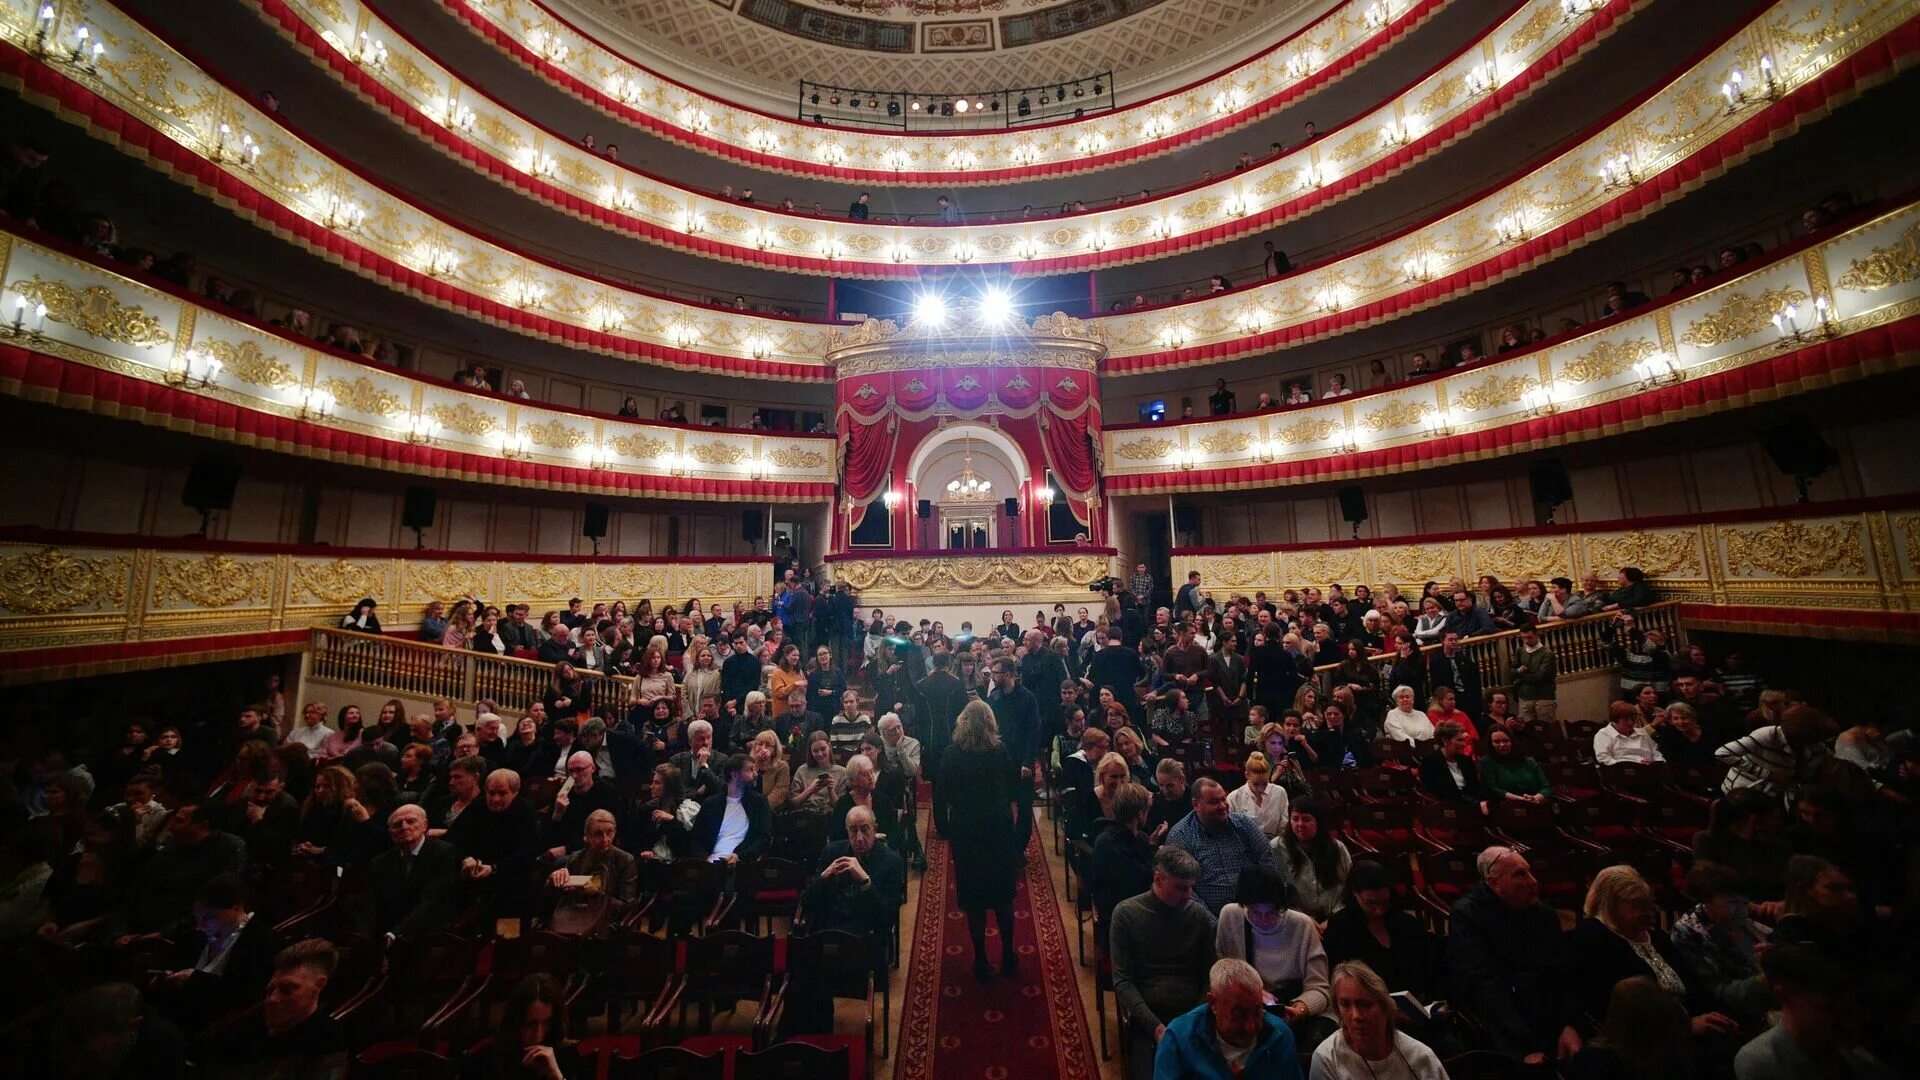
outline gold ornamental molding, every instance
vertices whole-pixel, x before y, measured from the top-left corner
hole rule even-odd
[[[1104,475],[1117,494],[1268,488],[1277,481],[1254,478],[1206,479],[1204,473],[1324,458],[1330,454],[1410,446],[1665,390],[1678,383],[1770,361],[1784,350],[1869,331],[1920,313],[1920,255],[1908,269],[1906,252],[1920,241],[1920,201],[1680,300],[1646,307],[1629,318],[1580,336],[1412,385],[1369,391],[1310,405],[1144,429],[1134,425],[1103,430]],[[1826,374],[1827,382],[1909,365],[1913,358],[1896,356],[1881,362]],[[1641,421],[1642,426],[1732,406],[1713,403]],[[1574,430],[1541,440],[1550,444],[1594,436]],[[1432,466],[1442,459],[1425,458],[1407,468]],[[1829,284],[1824,267],[1838,270]]]
[[[937,319],[913,318],[903,325],[895,320],[868,319],[857,326],[834,330],[830,336],[827,358],[841,380],[891,372],[958,367],[998,366],[1061,369],[1084,372],[1092,380],[1107,352],[1099,325],[1058,311],[1026,321],[997,318],[973,300],[957,297]]]
[[[1373,49],[1403,33],[1440,6],[1409,0],[1344,0],[1286,43],[1181,91],[1091,118],[1046,126],[1029,132],[941,130],[894,134],[821,127],[738,107],[665,78],[568,26],[544,6],[525,0],[444,0],[453,15],[513,43],[539,62],[520,61],[556,86],[617,119],[640,124],[663,137],[718,157],[750,161],[758,168],[839,179],[949,187],[1005,182],[996,171],[1044,166],[1056,176],[1100,167],[1088,159],[1121,150],[1157,155],[1242,124],[1272,109],[1277,100],[1298,100],[1329,83],[1322,72],[1360,49]],[[349,39],[360,23],[347,10],[351,0],[309,0],[302,17]]]
[[[771,595],[772,563],[688,560],[681,562],[499,560],[482,555],[347,553],[338,554],[272,553],[250,544],[212,551],[142,544],[129,536],[127,546],[111,546],[92,540],[69,543],[0,540],[0,654],[31,650],[274,633],[333,624],[363,596],[378,599],[383,626],[390,630],[414,627],[427,603],[476,596],[492,604],[529,603],[535,622],[545,610],[564,610],[569,599],[682,604],[693,598],[725,605]]]
[[[1172,573],[1177,581],[1196,570],[1216,597],[1265,591],[1273,599],[1289,588],[1395,584],[1404,595],[1417,596],[1425,582],[1493,575],[1506,582],[1567,576],[1577,583],[1590,572],[1609,584],[1622,566],[1636,566],[1648,573],[1662,598],[1717,605],[1777,607],[1792,610],[1852,610],[1895,613],[1920,612],[1920,496],[1903,496],[1823,508],[1819,505],[1709,516],[1695,523],[1640,526],[1628,521],[1546,532],[1518,531],[1434,540],[1387,540],[1335,547],[1173,554]]]
[[[1114,572],[1115,557],[1100,554],[1006,553],[985,552],[975,555],[839,558],[827,564],[835,581],[850,583],[859,594],[863,605],[970,603],[1002,603],[1051,602],[1066,594],[1085,592],[1093,582]]]
[[[0,336],[6,343],[95,369],[156,384],[225,405],[405,446],[424,445],[475,455],[567,467],[607,480],[607,490],[635,490],[615,482],[619,478],[681,478],[712,482],[702,497],[764,501],[784,484],[829,485],[836,475],[832,439],[818,436],[684,427],[546,408],[417,378],[401,370],[335,355],[165,290],[130,280],[105,267],[0,230]],[[35,385],[0,382],[0,392],[261,446],[268,442],[230,429],[187,423],[157,412],[133,414],[121,403],[82,400]],[[434,468],[363,454],[347,460],[408,472],[435,473]],[[287,452],[329,455],[330,451],[274,442]],[[511,479],[489,472],[475,479],[513,484]]]
[[[1423,133],[1450,124],[1503,82],[1522,77],[1536,63],[1546,69],[1536,83],[1570,66],[1560,47],[1586,24],[1590,10],[1571,18],[1563,0],[1535,0],[1484,31],[1478,48],[1468,47],[1440,71],[1342,127],[1335,150],[1306,145],[1192,190],[1110,211],[954,227],[938,223],[861,222],[804,214],[726,199],[635,170],[531,121],[467,82],[363,6],[352,23],[302,0],[252,0],[262,17],[289,38],[297,35],[283,20],[294,19],[392,97],[372,95],[315,46],[315,59],[365,100],[405,121],[395,98],[444,131],[402,125],[476,171],[584,220],[711,257],[752,264],[774,262],[785,272],[884,277],[892,266],[947,267],[971,264],[1018,266],[1027,261],[1086,255],[1095,237],[1105,237],[1106,263],[1133,262],[1143,244],[1173,242],[1188,247],[1227,242],[1237,234],[1233,224],[1293,200],[1314,187],[1297,179],[1311,172],[1319,183],[1375,165]],[[1028,163],[1044,156],[1040,145],[1073,138],[1081,150],[1066,160],[1090,158],[1130,127],[1125,117],[1107,116],[1079,136],[1057,126],[980,136],[944,135],[936,147],[923,137],[850,133],[849,139],[891,141],[895,174],[921,171],[909,158],[961,164],[1012,156]],[[1630,17],[1644,0],[1611,0],[1610,26]],[[755,117],[760,147],[780,141],[771,118]],[[1136,118],[1131,129],[1140,133],[1176,122]],[[1204,88],[1179,96],[1186,103],[1206,101]],[[439,141],[444,136],[473,152],[457,153]],[[1212,105],[1190,111],[1219,118]],[[1281,61],[1270,57],[1253,67],[1275,67]]]

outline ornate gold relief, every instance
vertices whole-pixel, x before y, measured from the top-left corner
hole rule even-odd
[[[1416,114],[1428,114],[1444,107],[1465,93],[1468,84],[1467,75],[1463,72],[1456,72],[1443,80],[1421,98],[1413,110]]]
[[[1288,445],[1325,441],[1342,426],[1338,421],[1323,419],[1303,419],[1295,423],[1274,432],[1274,437]]]
[[[642,434],[617,437],[613,442],[614,450],[621,455],[646,460],[657,458],[667,453],[672,447],[668,442]]]
[[[1790,304],[1797,305],[1805,303],[1809,298],[1804,291],[1790,285],[1781,288],[1765,290],[1754,297],[1738,290],[1727,297],[1718,311],[1703,316],[1689,325],[1679,338],[1681,342],[1698,347],[1711,347],[1751,336],[1771,324],[1772,317]]]
[[[680,590],[687,598],[698,597],[704,599],[720,596],[740,596],[749,594],[752,590],[752,584],[745,567],[725,565],[706,565],[680,568],[679,573]]]
[[[1502,51],[1509,55],[1522,53],[1543,39],[1557,22],[1562,21],[1563,15],[1556,4],[1541,4],[1530,18],[1511,35]]]
[[[351,382],[339,377],[331,377],[319,384],[333,395],[336,402],[340,407],[367,414],[386,416],[395,415],[403,410],[404,404],[398,395],[379,386],[366,377],[358,377]]]
[[[271,599],[273,564],[269,560],[239,561],[222,554],[212,554],[199,559],[159,557],[154,561],[152,602],[157,608],[177,599],[199,608],[223,608],[245,603],[268,604]]]
[[[113,610],[125,605],[130,564],[125,556],[76,556],[50,546],[0,559],[0,609],[23,615],[53,615],[88,608]]]
[[[663,600],[670,598],[665,585],[665,568],[642,564],[624,565],[599,565],[594,568],[595,582],[592,594],[597,597],[612,597],[630,600],[649,599]]]
[[[499,422],[493,415],[476,410],[463,402],[455,405],[437,404],[428,408],[428,413],[446,429],[471,436],[482,436],[494,430]]]
[[[827,454],[796,447],[778,447],[766,453],[766,459],[777,467],[793,469],[816,469],[827,465]]]
[[[1589,565],[1598,570],[1634,566],[1653,576],[1680,574],[1696,578],[1705,576],[1701,569],[1695,531],[1689,530],[1661,533],[1634,531],[1614,536],[1588,539]]]
[[[352,604],[365,597],[379,599],[386,590],[386,576],[381,566],[372,564],[356,564],[340,559],[322,563],[295,562],[292,569],[291,603],[298,604],[308,599],[334,605]]]
[[[1497,543],[1477,543],[1473,549],[1472,562],[1477,574],[1490,574],[1503,579],[1547,576],[1565,571],[1571,564],[1567,542],[1562,538],[1535,543],[1516,538]]]
[[[407,595],[449,602],[468,597],[484,598],[491,592],[488,572],[484,567],[458,565],[449,560],[438,563],[404,563],[404,572],[408,584]]]
[[[512,127],[492,113],[476,111],[474,125],[484,138],[493,145],[509,152],[517,151],[526,145],[524,141]]]
[[[1888,288],[1920,278],[1920,220],[1905,230],[1894,244],[1884,247],[1874,247],[1867,257],[1850,261],[1849,268],[1837,279],[1838,288],[1858,291],[1873,291]]]
[[[1539,385],[1537,379],[1530,375],[1511,376],[1503,378],[1495,374],[1490,374],[1480,383],[1470,387],[1454,399],[1453,408],[1474,412],[1478,412],[1507,406],[1522,400],[1528,391]]]
[[[1374,555],[1375,567],[1382,580],[1397,582],[1421,582],[1429,580],[1443,580],[1454,575],[1456,571],[1453,548],[1449,546],[1413,547],[1389,549],[1376,549]]]
[[[386,67],[400,83],[421,99],[431,101],[443,96],[433,78],[409,56],[402,52],[395,50],[389,52]]]
[[[883,593],[903,592],[959,595],[1006,590],[1082,589],[1107,572],[1108,563],[1105,557],[1049,555],[999,556],[987,555],[957,558],[846,560],[832,564],[836,578],[850,582],[857,590]]]
[[[561,176],[577,188],[594,192],[604,181],[601,173],[583,162],[570,152],[557,161],[557,169]]]
[[[1223,588],[1242,588],[1269,585],[1270,558],[1241,555],[1208,557],[1197,568],[1201,570],[1205,579]]]
[[[1365,128],[1351,136],[1334,149],[1331,156],[1334,161],[1345,161],[1363,157],[1372,151],[1382,138],[1379,128]]]
[[[231,342],[214,340],[205,343],[208,354],[221,362],[223,373],[229,373],[243,382],[276,390],[294,385],[299,381],[292,368],[277,357],[267,355],[253,340],[243,341],[237,345]]]
[[[522,425],[521,429],[533,444],[561,450],[572,449],[587,441],[588,435],[582,430],[568,426],[557,419],[541,424]]]
[[[1421,423],[1426,415],[1435,411],[1435,406],[1429,403],[1421,403],[1403,399],[1397,399],[1378,409],[1366,413],[1362,418],[1362,422],[1369,430],[1378,431],[1405,428]]]
[[[1904,539],[1905,551],[1909,569],[1916,573],[1920,573],[1920,516],[1906,515],[1895,520],[1900,528]]]
[[[1861,535],[1861,523],[1856,520],[1823,525],[1789,521],[1748,528],[1726,526],[1719,530],[1724,542],[1726,573],[1731,577],[1750,576],[1757,572],[1794,580],[1821,574],[1858,575],[1866,573],[1866,557]]]
[[[1338,550],[1331,551],[1288,552],[1282,556],[1286,581],[1291,584],[1310,584],[1320,588],[1334,582],[1351,583],[1365,581],[1358,550]]]
[[[1611,380],[1659,350],[1654,342],[1640,338],[1625,342],[1602,342],[1560,369],[1560,377],[1575,384]]]
[[[1170,440],[1150,437],[1120,444],[1115,449],[1117,456],[1133,461],[1155,461],[1165,458],[1174,451],[1176,444]]]
[[[698,445],[686,451],[687,456],[702,464],[717,465],[728,465],[737,464],[747,456],[747,449],[740,445],[715,440],[708,443]]]
[[[1230,431],[1207,435],[1200,440],[1201,448],[1211,454],[1243,453],[1252,443],[1254,437],[1244,432]]]
[[[78,289],[64,282],[43,280],[36,274],[30,279],[15,282],[9,287],[18,294],[47,307],[47,317],[56,322],[69,325],[93,337],[144,347],[166,344],[173,336],[161,327],[160,320],[144,311],[139,305],[122,305],[112,291],[103,286],[93,285]]]
[[[509,569],[507,584],[507,595],[514,598],[549,599],[571,596],[578,587],[578,575],[573,570],[557,565],[515,565]]]

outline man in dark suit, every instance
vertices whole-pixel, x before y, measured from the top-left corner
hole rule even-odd
[[[846,814],[846,839],[828,843],[822,854],[815,879],[804,892],[801,903],[809,933],[837,930],[868,937],[872,966],[876,979],[886,977],[889,949],[906,888],[905,861],[887,844],[879,843],[877,827],[871,809],[856,805]],[[795,971],[790,986],[784,1034],[831,1032],[833,1024],[833,998],[808,979],[807,972]]]
[[[567,764],[567,783],[556,797],[546,828],[550,847],[547,852],[549,859],[558,860],[583,846],[586,822],[593,811],[604,809],[617,814],[619,798],[612,785],[599,781],[596,759],[586,750],[576,750],[569,758]]]
[[[733,702],[738,710],[744,712],[746,695],[759,688],[762,678],[762,670],[759,658],[749,650],[747,638],[743,633],[736,631],[730,642],[731,652],[721,664],[722,696]]]
[[[951,654],[943,651],[932,654],[932,673],[917,683],[915,688],[919,703],[915,736],[921,741],[923,752],[922,775],[932,780],[938,776],[941,754],[949,743],[959,714],[967,703],[967,692],[963,682],[950,672]]]
[[[148,1000],[186,1032],[198,1031],[216,1019],[258,1000],[268,983],[278,943],[269,922],[251,911],[244,882],[236,873],[216,876],[198,891],[191,926],[179,928],[173,936],[176,943],[171,970],[155,976],[148,990]]]
[[[239,836],[245,842],[250,862],[269,867],[284,863],[288,857],[299,822],[299,804],[286,792],[284,775],[276,772],[252,783],[244,802],[230,811],[227,831]]]
[[[1459,708],[1477,721],[1484,713],[1480,675],[1476,661],[1460,650],[1460,635],[1450,630],[1443,637],[1442,650],[1431,657],[1428,670],[1428,686],[1431,692],[1443,686],[1452,687],[1455,692]]]
[[[694,848],[708,859],[732,865],[763,853],[771,839],[771,810],[767,799],[758,791],[753,762],[745,754],[737,754],[728,759],[725,768],[726,790],[702,803],[693,827]]]
[[[1435,735],[1440,751],[1420,762],[1419,771],[1422,790],[1442,801],[1461,802],[1477,805],[1484,816],[1488,809],[1475,761],[1469,754],[1469,739],[1462,725],[1448,721],[1437,726]]]
[[[992,670],[994,685],[988,697],[1000,735],[1010,757],[1020,768],[1021,783],[1018,790],[1018,819],[1015,825],[1014,843],[1024,866],[1026,844],[1032,828],[1033,767],[1040,745],[1041,721],[1038,703],[1031,691],[1018,684],[1014,662],[1005,656],[994,661]]]
[[[389,941],[439,928],[455,914],[452,896],[459,872],[460,856],[451,843],[427,837],[427,817],[424,809],[413,803],[397,807],[388,818],[388,833],[393,846],[373,859],[369,867],[367,895],[361,918],[362,930],[372,937],[385,936]]]

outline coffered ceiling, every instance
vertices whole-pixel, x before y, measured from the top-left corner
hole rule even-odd
[[[1125,98],[1137,96],[1149,82],[1183,82],[1208,72],[1274,42],[1333,5],[1328,0],[775,0],[545,0],[549,6],[614,49],[700,85],[714,82],[790,99],[799,80],[871,89],[893,88],[966,92],[1033,85],[1112,70]]]

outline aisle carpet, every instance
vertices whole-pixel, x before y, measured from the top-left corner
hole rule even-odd
[[[996,961],[996,974],[983,984],[975,979],[965,914],[956,905],[951,862],[943,839],[927,840],[928,862],[912,944],[896,1078],[902,1080],[1018,1080],[1042,1076],[1078,1080],[1100,1075],[1077,987],[1072,959],[1037,830],[1027,850],[1028,865],[1018,882],[1015,900],[1015,941],[1021,968],[1011,980],[997,972],[1001,946],[997,929],[988,932],[988,955]]]

